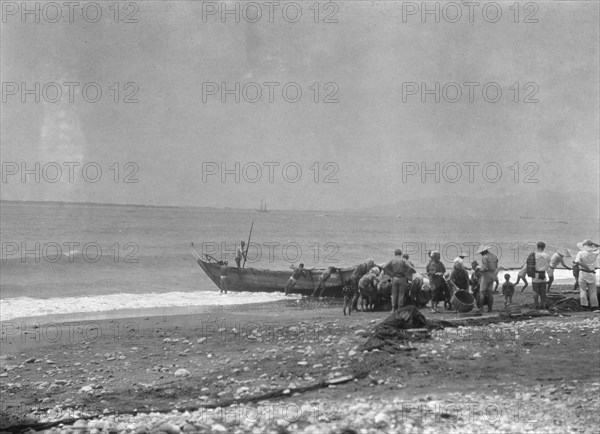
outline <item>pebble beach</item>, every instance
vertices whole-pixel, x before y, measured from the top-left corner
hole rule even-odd
[[[596,432],[600,414],[599,313],[575,312],[543,316],[515,322],[434,330],[429,340],[404,343],[395,351],[377,350],[365,351],[360,348],[389,312],[359,312],[344,318],[339,299],[302,299],[250,305],[212,307],[201,313],[70,322],[16,320],[3,323],[1,366],[3,405],[1,426],[14,432],[35,432],[26,425],[35,423],[36,432],[61,433],[177,433],[181,432],[284,433],[340,433],[515,432]],[[424,309],[425,316],[451,320],[458,315],[447,310],[435,315]],[[531,290],[518,294],[515,301],[524,307],[530,302]],[[502,296],[496,295],[496,311],[483,316],[497,316]]]

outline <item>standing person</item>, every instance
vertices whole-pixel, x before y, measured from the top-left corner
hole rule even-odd
[[[356,290],[356,288],[353,284],[351,279],[348,279],[345,283],[343,287],[342,292],[344,299],[344,304],[343,311],[344,317],[346,314],[346,309],[348,309],[348,315],[351,315],[351,305],[354,298],[354,294]]]
[[[597,309],[599,305],[598,296],[596,289],[596,278],[595,273],[596,261],[600,253],[599,244],[595,243],[587,239],[577,245],[580,251],[576,255],[574,262],[579,268],[579,276],[578,280],[580,293],[580,302],[582,307],[589,307]]]
[[[493,293],[492,288],[494,283],[497,279],[498,257],[489,251],[490,247],[484,244],[475,254],[482,254],[482,259],[480,285],[480,293],[483,299],[481,304],[487,304],[488,308],[488,312],[492,312],[493,302]]]
[[[549,293],[552,284],[554,279],[554,271],[560,264],[566,269],[570,270],[571,268],[565,264],[564,259],[566,257],[570,257],[569,253],[565,248],[560,248],[551,256],[548,270],[548,274],[547,293]]]
[[[318,285],[313,292],[311,296],[316,297],[318,292],[319,293],[319,297],[322,297],[322,295],[325,289],[325,284],[329,278],[330,278],[332,273],[339,272],[339,270],[332,266],[329,266],[320,276]],[[341,277],[341,275],[340,273],[340,277],[343,282],[343,280]]]
[[[524,284],[523,288],[521,289],[521,293],[527,288],[528,284],[528,282],[526,278],[527,272],[527,265],[525,264],[520,270],[517,275],[517,279],[514,285],[516,287],[519,283],[521,280],[525,283]]]
[[[357,302],[358,304],[359,293],[358,288],[358,284],[360,280],[374,265],[374,258],[368,258],[366,262],[358,265],[354,271],[351,277],[352,283],[355,287],[354,297],[352,301],[352,309],[358,312]]]
[[[392,277],[392,295],[391,299],[392,305],[392,313],[395,312],[404,305],[404,301],[409,282],[412,278],[413,274],[415,271],[402,256],[402,249],[396,249],[394,253],[394,258],[392,259],[383,266],[383,272],[387,275]]]
[[[241,241],[240,245],[238,246],[236,250],[235,260],[238,269],[241,268],[241,263],[242,259],[246,260],[246,251],[244,250],[245,242]]]
[[[493,294],[498,292],[498,287],[500,283],[499,282],[498,272],[500,271],[500,268],[498,268],[495,273],[494,282]]]
[[[292,275],[289,279],[287,284],[285,288],[285,295],[289,295],[291,291],[292,290],[293,290],[296,284],[298,279],[301,277],[306,277],[309,271],[305,270],[304,268],[304,264],[300,263],[298,268],[297,268],[293,271]]]
[[[540,308],[545,309],[546,307],[546,274],[548,270],[550,262],[550,256],[544,251],[545,247],[545,243],[541,241],[537,243],[537,250],[535,253],[535,273],[532,279],[532,286],[534,293],[534,302],[536,310]],[[538,297],[541,301],[541,306],[538,302]]]
[[[512,304],[512,298],[514,294],[515,290],[515,286],[514,284],[510,282],[510,274],[507,273],[504,275],[505,281],[502,286],[502,294],[504,295],[505,299],[505,307],[506,309],[507,305]]]
[[[470,283],[473,295],[475,299],[478,309],[482,309],[480,290],[480,283],[482,272],[477,261],[473,261],[471,264],[473,272],[471,276]]]
[[[220,271],[220,293],[228,294],[227,293],[228,287],[227,283],[228,269],[227,262],[221,262]]]
[[[429,277],[432,292],[431,309],[433,314],[439,312],[437,308],[439,301],[445,301],[448,295],[448,287],[444,279],[444,275],[446,271],[445,267],[440,260],[441,256],[439,252],[435,251],[431,251],[429,255],[431,259],[426,268],[426,271]]]

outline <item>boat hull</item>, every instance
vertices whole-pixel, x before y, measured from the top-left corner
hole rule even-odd
[[[246,268],[228,267],[227,288],[229,291],[244,292],[283,292],[292,273],[292,269],[288,271],[270,270],[252,268]],[[341,269],[341,273],[333,273],[325,284],[325,289],[322,294],[323,296],[334,297],[342,297],[343,280],[349,280],[356,267]],[[318,286],[320,274],[326,270],[323,269],[319,270],[313,270],[305,277],[300,278],[290,293],[305,295],[312,295],[314,289]],[[217,263],[205,261],[198,258],[197,260],[198,264],[218,288],[221,289],[220,272],[221,265]]]

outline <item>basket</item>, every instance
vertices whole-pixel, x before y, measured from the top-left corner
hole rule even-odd
[[[511,317],[519,316],[522,314],[521,311],[521,310],[518,305],[514,304],[510,304],[506,306],[505,310],[507,314]]]
[[[459,313],[463,313],[470,312],[474,308],[475,304],[475,300],[473,296],[466,291],[462,290],[458,290],[460,291],[456,291],[451,300],[451,304],[454,310],[458,311]]]

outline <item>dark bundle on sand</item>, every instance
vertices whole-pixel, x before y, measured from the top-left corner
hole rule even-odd
[[[393,350],[409,349],[398,345],[415,340],[421,340],[430,338],[430,330],[443,328],[446,326],[454,326],[449,321],[437,320],[428,320],[415,306],[406,306],[401,308],[378,325],[376,327],[374,333],[360,349],[362,351],[367,350],[380,349],[387,346],[391,346]]]
[[[549,309],[552,313],[569,312],[574,312],[582,310],[581,306],[580,301],[574,298],[563,298],[563,299],[555,302]]]
[[[408,342],[423,340],[431,338],[430,331],[449,327],[470,326],[480,326],[508,322],[528,320],[534,317],[549,316],[548,312],[535,310],[526,312],[517,318],[507,315],[469,318],[450,321],[446,320],[428,319],[415,306],[405,306],[377,325],[372,336],[360,347],[360,351],[378,349],[384,349],[391,352],[402,351],[413,351],[414,347],[407,346]]]

